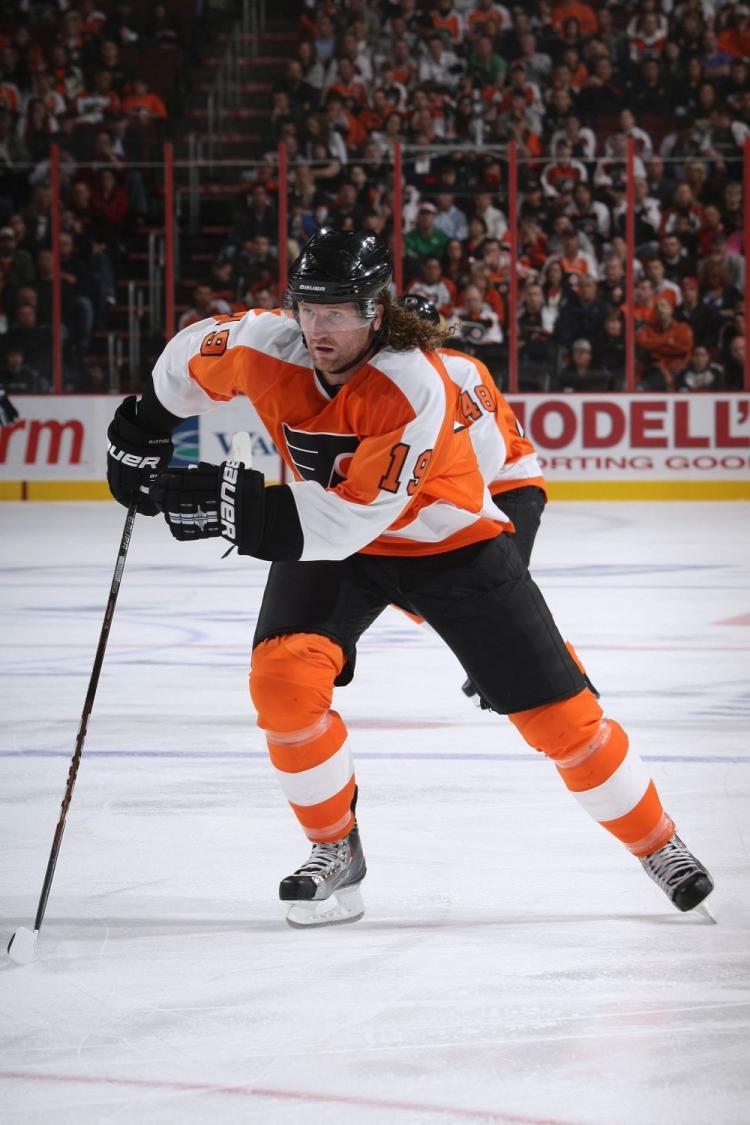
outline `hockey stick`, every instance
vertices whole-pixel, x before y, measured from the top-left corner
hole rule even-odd
[[[87,693],[82,713],[74,752],[69,769],[66,787],[50,853],[36,914],[33,931],[22,926],[13,933],[7,947],[8,956],[17,964],[27,964],[33,959],[36,943],[43,920],[60,849],[67,815],[79,767],[89,719],[92,710],[120,586],[137,510],[138,497],[129,506],[121,539],[115,568]]]
[[[238,431],[233,436],[230,448],[230,454],[233,460],[238,461],[248,468],[252,468],[253,459],[252,452],[252,440],[250,434],[245,431]]]

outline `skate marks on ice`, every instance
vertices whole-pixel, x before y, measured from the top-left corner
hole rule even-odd
[[[127,1121],[274,1125],[467,1121],[612,1125],[669,1120],[685,1125],[745,1125],[750,1067],[750,913],[747,902],[750,784],[742,695],[746,688],[748,629],[716,624],[750,610],[746,505],[552,505],[540,533],[538,576],[567,634],[596,668],[608,708],[636,737],[686,836],[716,876],[716,926],[673,910],[635,862],[588,822],[543,760],[521,745],[507,722],[474,711],[460,695],[461,672],[431,633],[385,613],[361,644],[357,679],[335,699],[348,721],[363,794],[360,813],[369,874],[363,885],[366,916],[353,926],[303,934],[286,928],[275,884],[299,862],[306,845],[290,824],[248,713],[246,682],[249,644],[266,568],[171,543],[157,520],[138,520],[132,550],[136,585],[125,582],[55,882],[34,964],[3,967],[0,1012],[0,1072],[3,1123]],[[4,622],[15,643],[0,652],[4,733],[0,773],[0,887],[5,937],[33,914],[101,615],[121,515],[115,506],[20,506],[7,508],[9,566],[55,557],[40,586],[24,588],[22,570],[0,592]],[[73,512],[82,537],[68,535]]]

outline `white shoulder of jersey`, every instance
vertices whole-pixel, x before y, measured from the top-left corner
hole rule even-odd
[[[203,356],[208,364],[221,364],[235,347],[246,348],[265,356],[299,366],[312,366],[300,329],[294,319],[263,310],[251,310],[237,320],[208,318],[187,327],[175,335],[168,343],[156,363],[153,372],[154,387],[158,398],[167,410],[178,416],[185,417],[214,410],[221,403],[211,397],[191,374],[191,362]],[[220,333],[226,333],[223,350],[211,352],[211,334],[215,340]]]
[[[476,365],[469,356],[461,354],[448,354],[440,349],[439,354],[449,376],[456,385],[464,389],[470,384],[476,386],[477,380],[481,381],[481,377]]]
[[[370,366],[380,371],[392,381],[409,401],[417,416],[426,410],[443,413],[445,409],[445,388],[439,373],[423,352],[417,349],[398,351],[385,347],[368,362]]]
[[[299,366],[313,367],[300,328],[294,317],[264,310],[250,310],[237,324],[236,333],[230,333],[229,346],[244,346],[274,358]]]

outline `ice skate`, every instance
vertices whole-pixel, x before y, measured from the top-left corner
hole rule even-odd
[[[664,892],[677,909],[684,912],[698,907],[714,888],[713,880],[707,870],[686,847],[676,833],[665,846],[652,854],[641,859],[641,863],[649,876]]]
[[[310,857],[298,870],[280,882],[279,898],[290,905],[285,919],[289,925],[296,928],[330,925],[357,921],[364,915],[364,905],[359,887],[366,874],[366,866],[358,829],[356,823],[347,836],[335,842],[314,844]]]

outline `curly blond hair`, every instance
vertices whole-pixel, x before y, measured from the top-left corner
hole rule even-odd
[[[435,351],[442,345],[446,332],[439,326],[424,320],[408,309],[395,304],[388,290],[384,290],[377,298],[379,304],[383,306],[383,319],[378,334],[378,347],[388,347],[396,351],[405,351],[416,348],[425,351]]]

